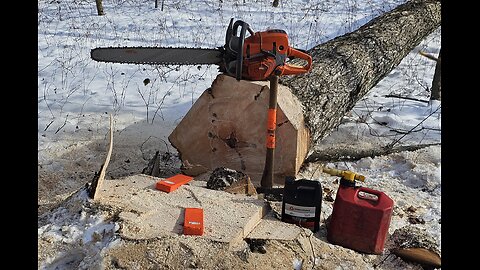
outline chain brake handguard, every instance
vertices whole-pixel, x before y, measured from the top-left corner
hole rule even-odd
[[[226,53],[224,58],[226,71],[229,75],[233,76],[238,80],[242,80],[243,58],[243,50],[245,39],[246,34],[247,30],[252,36],[254,33],[247,22],[240,20],[238,20],[234,23],[232,18],[227,29],[224,49]],[[239,32],[239,27],[241,28]],[[239,34],[239,36],[236,35]]]

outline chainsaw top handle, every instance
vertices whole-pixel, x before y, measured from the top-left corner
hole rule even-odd
[[[251,36],[255,33],[253,31],[250,27],[249,24],[241,20],[237,20],[234,24],[233,21],[234,19],[232,18],[227,29],[226,38],[225,48],[227,52],[231,59],[226,59],[226,70],[228,73],[233,75],[235,72],[235,77],[238,81],[242,79],[243,55],[243,49],[247,29]],[[241,27],[240,32],[238,33],[238,27]]]

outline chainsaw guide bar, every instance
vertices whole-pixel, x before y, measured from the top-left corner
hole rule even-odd
[[[108,47],[96,48],[91,50],[91,58],[96,61],[116,63],[144,64],[159,65],[192,65],[215,64],[220,64],[223,60],[223,53],[221,49],[189,48],[157,47]]]

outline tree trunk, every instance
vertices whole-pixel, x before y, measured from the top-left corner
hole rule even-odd
[[[430,100],[441,100],[441,48],[440,50],[436,64],[435,71],[432,83]]]
[[[96,3],[97,13],[99,16],[104,15],[106,14],[104,12],[102,0],[96,0]]]
[[[314,146],[333,129],[340,124],[342,117],[354,107],[355,103],[401,62],[404,57],[411,51],[429,34],[439,27],[441,22],[441,1],[429,0],[414,0],[401,5],[394,9],[372,20],[355,31],[316,46],[307,52],[313,57],[312,71],[302,75],[283,77],[281,83],[289,87],[294,95],[301,101],[306,124],[311,133],[310,145]]]

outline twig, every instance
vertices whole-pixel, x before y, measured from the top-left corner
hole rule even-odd
[[[169,95],[169,91],[167,91],[164,96],[163,96],[161,101],[154,113],[154,115],[153,115],[151,123],[153,124],[154,122],[154,120],[159,110],[160,110],[161,115],[159,116],[163,119],[161,120],[164,120],[164,118],[163,114],[161,110],[161,106],[162,106],[164,102],[166,97]]]
[[[317,170],[323,166],[317,166],[313,172],[310,177],[310,179],[312,179]]]
[[[44,84],[43,97],[43,99],[46,105],[49,110],[51,115],[53,116],[51,117],[55,117],[55,116],[52,111],[47,101],[46,94],[47,87],[45,82]]]
[[[419,51],[419,54],[431,60],[433,60],[437,62],[440,60],[436,57],[423,51]]]
[[[44,131],[48,131],[47,130],[52,123],[55,121],[53,120],[45,127]]]
[[[401,95],[396,95],[390,94],[392,95],[386,95],[383,97],[390,97],[404,99],[416,101],[427,103],[429,103],[429,101],[427,100],[423,100],[409,97],[399,96]]]
[[[402,134],[405,134],[409,132],[413,133],[414,132],[419,132],[423,130],[442,131],[440,130],[442,129],[426,127],[421,127],[420,129],[416,130],[410,131],[399,129],[392,128],[388,126],[385,126],[391,129],[389,130],[395,132]]]
[[[375,270],[375,268],[376,268],[382,264],[383,264],[385,260],[393,254],[394,253],[389,253],[383,260],[382,258],[382,262],[381,260],[378,264],[376,264],[373,266]]]
[[[409,130],[411,131],[397,129],[386,126],[386,127],[390,128],[389,131],[395,132],[401,134],[406,134],[410,133],[419,132],[425,129],[423,127],[417,130]]]
[[[154,136],[149,136],[140,146],[140,150],[142,153],[142,157],[144,160],[148,160],[147,156],[146,158],[143,151],[143,147],[146,142],[150,140],[150,138],[157,138],[158,140],[158,137]]]
[[[202,203],[191,189],[187,189],[187,190],[192,196],[195,201],[199,203],[201,207],[203,206]]]
[[[162,139],[160,139],[163,143],[164,141],[164,143],[166,146],[166,152],[170,152],[169,149],[168,145],[166,141]]]
[[[110,116],[110,125],[109,148],[107,154],[106,160],[102,166],[98,179],[93,196],[94,201],[97,197],[97,192],[102,185],[105,177],[106,169],[108,165],[110,160],[113,147],[113,117],[111,113]]]
[[[148,123],[149,113],[149,101],[146,100],[139,87],[137,85],[137,90],[141,97],[143,101],[146,106],[146,115],[147,121]]]
[[[440,105],[436,110],[431,113],[425,118],[416,125],[409,130],[410,131],[406,133],[396,140],[393,141],[384,148],[393,148],[393,146],[397,143],[404,137],[408,134],[425,121],[432,115],[438,111],[441,107]]]
[[[68,113],[65,119],[65,121],[61,127],[59,127],[55,133],[56,134],[66,125],[68,117]]]
[[[369,107],[366,101],[366,99],[363,99],[363,101],[364,105],[368,112],[367,116],[365,119],[364,123],[368,126],[369,130],[369,134],[376,137],[380,137],[380,136],[376,130],[372,128],[368,122],[367,123],[367,118],[368,117],[373,118],[371,119],[376,120],[371,116],[372,112]],[[353,110],[352,111],[360,118],[358,119],[362,119],[362,117],[357,113]]]
[[[309,241],[312,251],[313,258],[313,262],[312,269],[314,269],[315,265],[315,261],[316,259],[313,245],[311,239],[311,238],[314,233],[312,232],[309,236]]]

